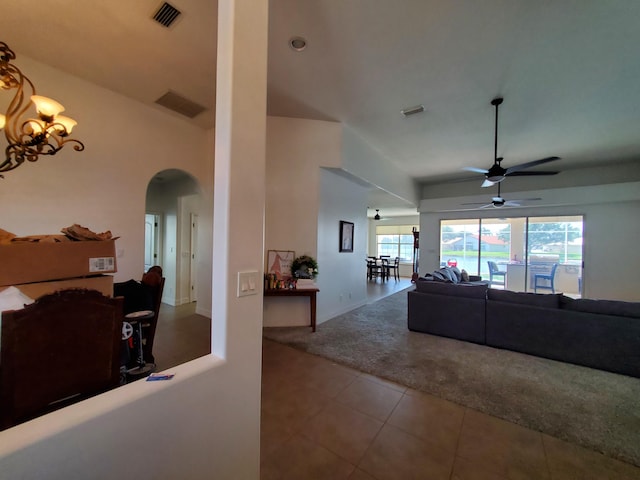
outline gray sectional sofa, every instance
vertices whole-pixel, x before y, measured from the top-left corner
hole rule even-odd
[[[536,294],[489,289],[487,285],[458,284],[418,279],[415,290],[408,292],[408,328],[413,331],[438,335],[547,358],[636,377],[640,377],[640,303],[617,301],[582,299],[575,300],[560,294]]]

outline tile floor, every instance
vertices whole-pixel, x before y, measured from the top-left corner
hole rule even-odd
[[[160,308],[159,317],[153,349],[156,365],[156,371],[162,371],[210,353],[211,349],[211,320],[205,316],[195,315],[196,302],[175,307],[163,303]]]
[[[454,479],[458,480],[541,479],[610,479],[623,480],[640,479],[640,469],[546,435],[420,392],[341,366],[330,361],[268,340],[263,341],[262,421],[261,426],[261,480],[337,480],[341,479],[362,480]]]
[[[417,391],[336,364],[331,361],[264,339],[263,358],[261,441],[261,480],[336,480],[445,479],[466,480],[547,479],[640,480],[640,469],[554,438]],[[172,307],[163,304],[154,350],[160,371],[209,353],[210,321],[204,317],[196,317],[185,323],[184,317],[194,314],[195,304]],[[382,285],[371,282],[368,288],[371,302],[411,285],[407,282]]]

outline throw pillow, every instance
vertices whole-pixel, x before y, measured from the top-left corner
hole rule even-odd
[[[453,275],[449,267],[443,267],[439,270],[446,280],[453,282]]]
[[[456,267],[450,267],[450,269],[454,276],[455,276],[454,283],[460,283],[461,279],[461,271]]]
[[[462,269],[461,274],[461,281],[464,282],[469,282],[469,276],[468,272],[464,269]]]
[[[434,280],[445,282],[446,281],[450,281],[448,276],[445,277],[444,273],[440,271],[434,271],[432,274]]]

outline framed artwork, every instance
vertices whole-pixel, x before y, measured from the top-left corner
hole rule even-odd
[[[354,223],[345,221],[340,221],[339,252],[353,252],[354,228]]]
[[[295,251],[268,250],[266,272],[268,274],[275,274],[277,279],[285,279],[291,277],[291,265],[295,257]]]

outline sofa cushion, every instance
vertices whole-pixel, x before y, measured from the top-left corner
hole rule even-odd
[[[568,310],[590,313],[636,318],[640,318],[640,302],[631,302],[608,300],[580,299],[573,299],[569,297],[563,296],[561,303],[561,308]]]
[[[560,300],[561,294],[540,294],[520,292],[514,292],[506,290],[490,289],[488,291],[488,299],[497,301],[534,306],[545,308],[560,308]]]
[[[450,296],[459,296],[469,298],[475,298],[482,299],[486,298],[486,294],[488,286],[484,284],[479,285],[465,284],[458,284],[448,283],[419,279],[416,283],[416,289],[418,292]]]

